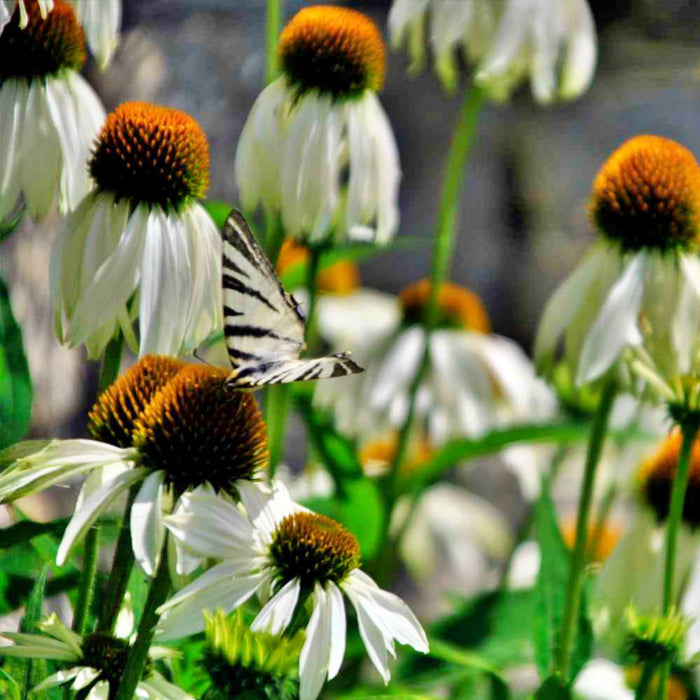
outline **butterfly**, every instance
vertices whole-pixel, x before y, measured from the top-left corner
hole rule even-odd
[[[233,369],[226,380],[228,386],[237,389],[254,390],[266,385],[346,376],[364,371],[350,357],[350,352],[341,353],[318,358],[300,359],[299,355],[304,350],[305,318],[297,300],[284,289],[270,261],[258,244],[244,218],[237,210],[232,210],[223,229],[223,247],[222,268],[224,331],[228,355]]]

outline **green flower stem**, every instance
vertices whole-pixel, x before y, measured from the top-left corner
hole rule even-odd
[[[309,257],[306,272],[306,279],[305,283],[307,294],[306,323],[306,335],[305,339],[307,347],[307,351],[312,351],[315,341],[315,331],[316,329],[315,316],[317,297],[317,288],[316,283],[319,270],[322,253],[322,248],[317,246],[311,246],[309,249]]]
[[[290,394],[286,385],[271,385],[266,390],[265,415],[268,431],[269,467],[269,478],[273,479],[283,454],[287,415],[290,402]]]
[[[277,77],[279,69],[277,51],[277,47],[283,11],[282,6],[282,0],[267,0],[267,6],[266,29],[266,84],[270,83]]]
[[[132,505],[138,491],[138,485],[130,490],[116,546],[112,568],[107,585],[101,614],[98,622],[97,631],[108,635],[113,632],[119,610],[120,610],[134,563],[134,554],[131,540],[130,523],[130,513]]]
[[[635,690],[635,700],[648,700],[648,695],[649,689],[657,669],[657,664],[651,661],[646,661],[643,666],[642,674]]]
[[[157,609],[164,603],[168,596],[171,586],[168,562],[167,534],[161,551],[161,558],[154,577],[151,583],[139,626],[136,640],[129,652],[129,657],[120,683],[118,687],[115,700],[132,700],[138,683],[141,678],[146,664],[158,617]]]
[[[673,605],[673,595],[674,573],[678,533],[682,518],[686,490],[688,486],[690,458],[694,441],[698,430],[698,423],[694,421],[689,421],[680,426],[683,438],[679,459],[673,484],[669,514],[666,529],[666,543],[662,614],[667,616]]]
[[[113,383],[118,376],[121,363],[124,342],[124,338],[120,328],[107,345],[104,352],[99,379],[98,388],[98,393],[102,393],[107,387]]]
[[[594,417],[584,470],[584,477],[579,500],[575,542],[571,559],[562,624],[557,652],[555,659],[555,672],[563,679],[569,679],[571,655],[575,637],[585,576],[586,556],[586,546],[588,538],[589,521],[596,471],[608,427],[608,422],[617,389],[614,379],[608,379],[602,390],[596,413]]]
[[[266,253],[274,268],[278,260],[279,255],[284,239],[284,227],[283,227],[280,214],[274,214],[265,210],[265,243]]]
[[[468,88],[462,106],[456,132],[453,137],[448,157],[436,227],[432,260],[430,293],[426,315],[425,343],[420,363],[409,389],[409,405],[406,418],[399,432],[398,442],[388,481],[387,492],[391,507],[396,497],[394,492],[400,467],[405,457],[411,426],[415,412],[415,406],[418,390],[428,368],[430,336],[435,326],[439,311],[438,303],[440,286],[448,277],[455,244],[456,228],[460,192],[463,184],[466,166],[475,134],[484,99],[484,92],[477,86],[473,85]],[[387,510],[387,527],[390,512]]]
[[[84,547],[84,553],[79,583],[77,599],[72,628],[77,634],[82,635],[85,631],[88,616],[92,602],[97,569],[97,564],[99,549],[99,526],[92,526],[86,536]]]

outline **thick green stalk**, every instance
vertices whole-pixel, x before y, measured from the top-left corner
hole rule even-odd
[[[82,635],[85,631],[90,608],[92,603],[97,569],[97,564],[99,549],[99,526],[94,526],[89,529],[85,539],[83,560],[79,583],[77,599],[72,628],[77,634]]]
[[[138,683],[141,678],[147,661],[149,649],[154,635],[158,617],[157,609],[165,602],[170,590],[170,577],[167,552],[167,535],[161,551],[161,559],[151,584],[139,626],[136,640],[129,652],[129,657],[120,683],[117,692],[115,700],[132,700]]]
[[[272,82],[277,76],[279,68],[278,64],[277,47],[283,11],[282,10],[282,0],[267,0],[267,6],[266,29],[266,84]]]
[[[642,674],[635,691],[635,700],[648,700],[648,693],[657,668],[657,664],[651,661],[646,661],[643,666]]]
[[[273,214],[266,209],[264,213],[265,217],[265,245],[266,253],[273,266],[276,266],[281,248],[284,241],[284,227],[283,227],[280,214]]]
[[[311,351],[315,343],[315,316],[317,296],[317,288],[316,283],[320,265],[322,249],[318,247],[309,247],[309,257],[306,270],[306,279],[305,284],[307,295],[306,322],[306,335],[305,339],[307,347],[307,351]]]
[[[396,495],[394,492],[399,469],[404,459],[414,415],[418,390],[428,368],[430,335],[435,326],[439,311],[438,303],[440,286],[448,277],[455,244],[456,224],[460,193],[464,179],[466,166],[476,131],[485,93],[478,87],[473,84],[467,91],[461,110],[458,125],[451,144],[445,173],[433,247],[430,294],[426,314],[426,329],[424,350],[416,373],[409,389],[409,404],[407,414],[399,433],[397,447],[390,473],[387,491],[391,506]]]
[[[130,514],[132,505],[138,491],[138,485],[130,490],[117,542],[111,571],[107,585],[101,613],[96,630],[102,633],[109,634],[113,633],[114,626],[126,592],[134,561],[134,556],[131,538],[130,525]]]
[[[575,542],[570,565],[565,605],[555,664],[555,672],[563,679],[569,679],[571,655],[574,643],[585,576],[586,554],[589,526],[589,521],[597,467],[607,431],[609,418],[617,389],[614,379],[608,379],[602,390],[597,411],[594,418],[589,441],[584,470],[584,477],[579,500]]]
[[[268,429],[269,469],[269,478],[273,479],[283,455],[287,415],[290,402],[288,387],[282,384],[270,386],[266,389],[265,416]]]

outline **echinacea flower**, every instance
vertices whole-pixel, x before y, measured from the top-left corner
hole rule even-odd
[[[221,277],[221,237],[214,222],[198,201],[206,192],[209,180],[209,148],[203,131],[193,118],[179,110],[137,102],[124,103],[109,115],[101,131],[88,167],[95,187],[65,222],[54,251],[51,270],[56,330],[59,339],[71,347],[86,343],[89,357],[97,357],[120,326],[130,344],[137,345],[140,354],[153,353],[176,355],[194,348],[214,330],[222,326]],[[138,344],[134,338],[131,318],[138,312],[140,337]],[[137,291],[138,299],[130,309],[129,302]]]
[[[304,633],[300,630],[291,638],[283,638],[260,631],[252,631],[245,622],[240,609],[232,617],[219,610],[212,614],[204,612],[205,632],[204,667],[212,682],[202,700],[227,700],[231,698],[244,697],[253,691],[261,697],[279,700],[295,700],[299,697],[297,669],[299,655],[304,642]]]
[[[130,645],[128,641],[120,636],[111,636],[98,633],[78,635],[66,626],[53,614],[38,624],[41,634],[3,632],[2,636],[14,642],[14,646],[0,646],[0,655],[8,657],[33,658],[67,663],[71,666],[49,676],[33,688],[33,692],[41,692],[57,686],[68,686],[86,700],[107,700],[112,697],[125,669]],[[137,687],[137,697],[147,700],[194,700],[190,695],[167,681],[157,672],[148,667]],[[177,656],[177,651],[164,647],[151,646],[148,657],[153,660]]]
[[[484,88],[495,101],[505,100],[520,83],[529,78],[534,97],[540,103],[547,104],[556,99],[573,99],[585,92],[593,78],[597,54],[597,41],[593,16],[586,0],[505,0],[499,3],[492,0],[395,0],[390,12],[389,21],[393,45],[400,46],[407,39],[415,70],[424,62],[424,36],[426,16],[430,15],[431,31],[430,39],[438,75],[447,89],[454,89],[458,78],[457,48],[463,48],[470,62],[476,64],[475,81]]]
[[[446,283],[441,286],[439,297],[439,324],[429,339],[430,364],[417,394],[415,420],[433,446],[440,446],[450,440],[467,437],[476,438],[493,429],[523,421],[544,420],[553,414],[554,404],[551,394],[538,378],[528,358],[516,343],[492,332],[489,317],[482,302],[474,293],[456,284]],[[337,380],[334,386],[315,387],[314,401],[318,406],[332,409],[338,430],[348,435],[369,439],[384,429],[401,429],[408,411],[410,386],[421,358],[425,341],[424,321],[430,290],[429,280],[423,280],[406,288],[394,303],[394,314],[386,313],[383,304],[377,307],[386,322],[374,324],[375,303],[371,301],[364,313],[355,306],[357,318],[352,324],[347,314],[338,316],[342,298],[328,308],[336,314],[323,314],[319,304],[318,326],[322,335],[346,334],[353,328],[358,332],[351,345],[354,354],[367,370],[361,377]],[[538,487],[539,478],[531,460],[523,461],[524,455],[519,453],[513,464],[527,494]]]
[[[23,194],[28,211],[35,220],[44,218],[55,200],[62,213],[70,212],[90,190],[90,183],[86,167],[92,143],[105,117],[105,112],[96,94],[80,74],[86,55],[83,33],[72,6],[62,0],[56,0],[47,15],[48,3],[29,2],[18,4],[0,36],[0,160],[2,167],[0,178],[0,221],[10,214]],[[21,28],[22,17],[26,17],[26,26]]]
[[[94,54],[100,68],[104,70],[110,62],[117,45],[122,12],[122,0],[70,0],[74,6],[79,20],[83,27],[90,50]]]
[[[254,398],[249,393],[229,391],[225,385],[226,371],[200,365],[187,365],[171,358],[147,356],[110,386],[98,399],[90,414],[89,429],[92,440],[55,440],[37,451],[32,443],[20,443],[0,454],[0,463],[10,464],[0,475],[0,502],[7,502],[67,480],[76,474],[88,474],[58,550],[57,561],[62,564],[73,546],[108,507],[133,487],[138,491],[129,514],[133,549],[136,559],[147,574],[152,575],[157,567],[165,535],[161,519],[175,507],[180,497],[206,484],[211,488],[234,495],[239,479],[253,480],[268,461],[265,426]],[[178,571],[191,571],[199,562],[188,559],[178,562]]]
[[[692,154],[680,144],[662,137],[645,135],[631,139],[618,148],[602,167],[595,179],[590,210],[600,236],[592,251],[550,299],[540,322],[535,345],[536,364],[542,373],[551,374],[560,338],[564,335],[564,357],[578,385],[598,379],[614,367],[619,368],[618,359],[629,350],[643,365],[648,357],[658,358],[652,363],[652,371],[661,376],[682,375],[693,361],[693,333],[697,326],[697,307],[700,302],[700,261],[698,257],[700,214],[700,167]]]
[[[367,17],[353,10],[325,5],[303,8],[289,23],[280,36],[278,51],[282,74],[259,95],[244,126],[238,145],[235,162],[236,178],[244,207],[252,209],[260,202],[271,214],[280,213],[287,234],[313,244],[350,239],[385,243],[393,236],[398,224],[398,188],[400,176],[398,153],[391,127],[376,95],[383,82],[385,70],[384,45],[378,29]]]
[[[343,594],[349,599],[357,614],[360,633],[371,661],[387,683],[390,677],[388,654],[395,655],[394,639],[424,653],[428,651],[428,642],[422,627],[405,603],[395,595],[381,589],[360,568],[359,544],[353,535],[334,520],[311,512],[294,503],[281,483],[276,482],[267,495],[253,484],[242,483],[237,487],[247,515],[228,500],[209,491],[201,490],[183,497],[183,506],[178,513],[166,519],[166,525],[182,546],[195,556],[215,558],[222,561],[176,594],[159,609],[161,616],[156,634],[159,639],[174,639],[202,630],[201,610],[221,608],[226,611],[237,608],[256,593],[266,601],[250,628],[278,635],[287,629],[298,607],[309,601],[311,610],[299,662],[300,700],[312,700],[318,696],[326,678],[331,679],[339,672],[345,651],[346,618]]]

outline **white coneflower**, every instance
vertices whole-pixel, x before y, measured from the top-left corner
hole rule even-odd
[[[680,375],[692,359],[691,333],[697,326],[697,306],[700,301],[700,261],[697,256],[700,219],[700,167],[692,154],[678,143],[658,136],[638,136],[626,142],[614,152],[598,173],[593,186],[591,213],[600,235],[592,251],[554,294],[544,311],[535,343],[535,357],[539,370],[551,373],[560,337],[564,335],[564,358],[578,385],[595,380],[615,366],[625,350],[641,348],[662,360],[661,372]]]
[[[401,45],[407,37],[414,68],[420,67],[424,58],[423,38],[426,16],[430,16],[432,46],[436,61],[436,71],[447,89],[455,88],[458,76],[456,49],[462,47],[470,61],[476,64],[475,79],[496,101],[505,100],[521,82],[529,78],[534,98],[545,105],[556,99],[572,99],[581,95],[589,86],[593,78],[597,54],[597,40],[593,16],[586,0],[421,0],[395,0],[390,13],[389,21],[393,44]]]
[[[178,110],[138,102],[124,103],[109,115],[99,135],[89,166],[95,187],[64,224],[53,254],[52,279],[57,336],[71,347],[86,343],[89,357],[98,357],[120,325],[128,341],[135,345],[128,302],[138,289],[138,303],[131,311],[139,315],[139,353],[178,354],[198,346],[214,329],[222,327],[221,276],[221,237],[212,219],[196,199],[203,197],[209,184],[209,147],[202,129],[192,117]]]
[[[493,429],[525,421],[544,420],[551,416],[555,405],[551,394],[535,374],[532,364],[515,342],[491,332],[490,320],[480,299],[470,291],[456,284],[447,283],[441,286],[438,302],[440,309],[438,328],[431,334],[429,368],[417,393],[415,419],[432,444],[439,446],[449,440],[467,437],[476,438]],[[352,344],[354,355],[368,368],[362,377],[336,380],[335,386],[316,387],[314,399],[318,406],[332,408],[338,429],[343,433],[368,439],[383,428],[401,429],[409,408],[410,386],[420,361],[425,341],[424,319],[430,292],[430,281],[423,280],[406,288],[395,303],[396,311],[392,318],[382,305],[378,307],[386,320],[368,333],[355,323],[359,332]],[[528,493],[538,482],[538,477],[520,454],[512,461]],[[353,326],[348,322],[344,331],[338,322],[343,316],[329,317],[319,312],[319,331],[328,335],[347,333]],[[329,308],[337,314],[342,299]],[[371,316],[374,310],[370,306],[362,316]]]
[[[84,29],[88,44],[101,69],[105,69],[110,62],[117,45],[122,13],[122,0],[70,0],[76,9],[78,18]]]
[[[79,73],[86,57],[83,33],[70,3],[56,0],[51,12],[46,13],[50,3],[19,3],[0,35],[0,156],[3,168],[0,178],[0,221],[13,211],[22,193],[29,213],[35,220],[45,217],[53,202],[57,200],[62,213],[72,210],[87,193],[90,185],[86,164],[92,144],[105,117],[105,112],[96,94]]]
[[[235,173],[244,206],[252,209],[260,202],[269,212],[280,212],[287,234],[313,244],[331,240],[357,239],[387,243],[398,226],[398,189],[400,172],[397,148],[390,125],[376,95],[383,82],[385,70],[384,46],[378,29],[367,17],[355,11],[337,7],[315,6],[303,9],[294,17],[281,34],[278,51],[283,75],[265,89],[256,100],[241,135],[236,155]]]
[[[267,463],[267,443],[264,423],[254,398],[248,393],[228,391],[225,386],[227,371],[199,365],[187,365],[171,358],[147,356],[110,386],[99,398],[89,416],[89,431],[94,440],[55,440],[39,451],[30,443],[22,443],[0,454],[0,463],[9,464],[0,477],[0,502],[7,502],[67,480],[76,474],[88,474],[59,548],[56,560],[62,565],[74,545],[105,510],[132,487],[140,485],[129,515],[134,554],[144,571],[151,576],[157,567],[165,534],[162,524],[162,516],[177,507],[178,498],[206,483],[217,490],[234,493],[238,479],[252,479]],[[188,572],[199,563],[186,556],[178,561],[178,572]]]
[[[2,632],[2,636],[14,642],[12,646],[0,646],[0,655],[8,657],[31,658],[67,663],[70,667],[52,674],[33,688],[33,692],[42,692],[58,686],[68,686],[86,700],[107,700],[111,698],[122,677],[128,657],[129,643],[122,635],[112,637],[98,633],[79,635],[65,626],[53,613],[49,618],[37,624],[43,634]],[[138,683],[136,697],[148,700],[194,700],[190,695],[167,681],[157,672],[149,669]],[[176,650],[154,646],[149,649],[149,658],[153,660],[178,656]],[[123,630],[126,638],[131,630]]]
[[[181,545],[195,555],[224,560],[163,604],[157,636],[161,639],[172,639],[195,633],[203,628],[202,609],[235,609],[256,593],[267,601],[250,628],[279,635],[287,629],[298,607],[308,598],[312,609],[299,662],[300,700],[312,700],[318,696],[326,679],[332,679],[339,671],[345,651],[346,631],[344,593],[355,609],[361,636],[371,660],[386,683],[390,677],[388,654],[395,655],[394,640],[424,652],[428,652],[428,642],[422,627],[403,601],[395,595],[379,588],[374,581],[360,570],[359,545],[354,536],[333,519],[312,513],[292,502],[283,484],[275,483],[268,497],[254,484],[239,484],[238,489],[248,517],[234,504],[212,492],[199,491],[184,498],[184,508],[165,523]]]

